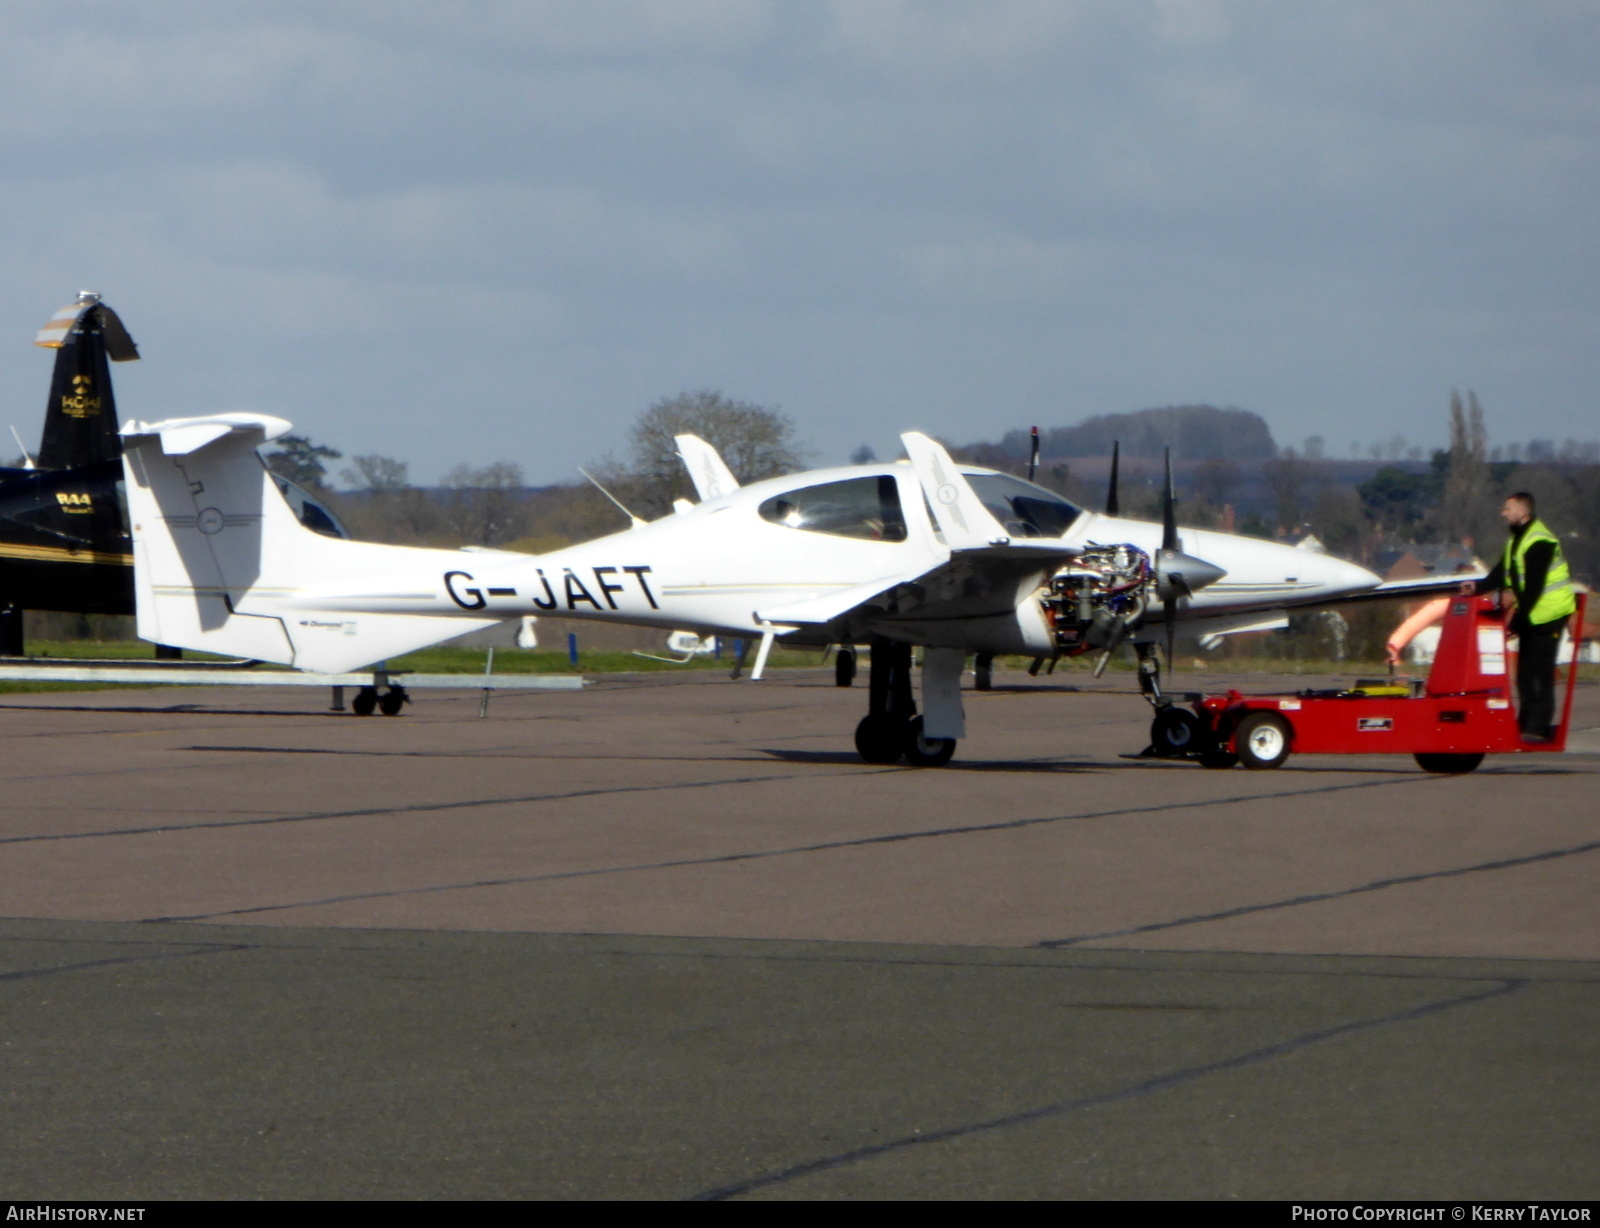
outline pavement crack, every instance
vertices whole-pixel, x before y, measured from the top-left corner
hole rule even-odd
[[[1187,1067],[1103,1093],[1071,1099],[1004,1116],[902,1136],[892,1140],[806,1161],[789,1167],[693,1194],[687,1201],[722,1201],[819,1173],[877,1159],[903,1150],[1016,1127],[1167,1091],[1219,1073],[1270,1061],[1335,1039],[1498,998],[1523,990],[1529,981],[1510,978],[1489,989],[1424,1004],[1377,1017],[1324,1028],[1216,1061]]]
[[[513,805],[635,793],[648,793],[794,780],[793,773],[665,784],[595,788],[556,793],[379,807],[285,815],[238,820],[166,824],[157,826],[109,829],[84,832],[54,833],[0,837],[0,845],[152,835],[170,833],[395,815],[443,812],[499,805]]]
[[[56,966],[0,972],[0,982],[19,981],[108,967],[163,960],[182,959],[217,954],[258,949],[252,944],[235,943],[231,944],[206,944],[192,950],[112,957]]]
[[[1364,781],[1276,793],[1226,797],[1200,802],[1182,801],[1077,814],[1033,817],[982,824],[968,824],[762,850],[745,851],[617,866],[608,866],[345,894],[339,896],[202,913],[145,918],[151,921],[201,921],[222,917],[248,915],[377,899],[519,885],[612,875],[735,863],[963,835],[982,834],[1060,823],[1188,810],[1422,782],[1428,778],[1410,775],[1397,779]],[[887,767],[884,771],[914,770]],[[241,826],[245,824],[222,824],[218,826]]]
[[[1383,890],[1393,887],[1457,877],[1555,860],[1600,850],[1600,839],[1581,844],[1522,856],[1496,859],[1467,866],[1395,876],[1333,891],[1309,893],[1283,899],[1097,933],[1040,941],[1034,945],[1043,948],[1061,948],[1087,942],[1119,938],[1230,919],[1235,917],[1295,907]]]

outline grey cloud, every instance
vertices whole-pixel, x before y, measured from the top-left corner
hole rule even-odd
[[[0,251],[10,272],[0,335],[13,338],[0,389],[20,427],[35,423],[44,383],[25,341],[82,282],[106,292],[147,350],[126,394],[175,412],[249,403],[287,415],[337,446],[398,453],[418,471],[507,458],[548,479],[612,445],[632,415],[656,396],[704,384],[792,410],[825,458],[913,426],[960,438],[1154,403],[1209,400],[1260,409],[1283,434],[1438,437],[1450,386],[1475,386],[1503,436],[1591,434],[1597,365],[1595,197],[1600,15],[1580,4],[969,3],[282,3],[10,4],[0,22]]]

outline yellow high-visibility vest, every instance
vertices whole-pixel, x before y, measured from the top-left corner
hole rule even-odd
[[[1554,548],[1541,595],[1531,610],[1525,611],[1527,621],[1536,627],[1569,617],[1576,609],[1576,597],[1571,582],[1569,569],[1561,550],[1559,540],[1541,521],[1536,519],[1529,523],[1519,539],[1508,539],[1503,556],[1503,572],[1507,584],[1517,596],[1520,604],[1525,576],[1525,557],[1529,548],[1537,542],[1550,542]]]

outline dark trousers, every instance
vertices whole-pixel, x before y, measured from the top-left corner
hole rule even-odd
[[[1543,737],[1550,735],[1554,716],[1554,676],[1559,643],[1567,620],[1561,619],[1551,623],[1526,628],[1521,632],[1517,672],[1519,704],[1519,727],[1524,735]]]

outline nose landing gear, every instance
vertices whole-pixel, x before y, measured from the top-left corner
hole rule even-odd
[[[1194,712],[1174,702],[1174,695],[1164,692],[1161,685],[1162,661],[1158,658],[1156,644],[1137,641],[1134,646],[1138,659],[1138,675],[1141,692],[1153,707],[1154,713],[1150,729],[1150,746],[1144,755],[1159,758],[1181,758],[1196,756],[1203,765],[1210,767],[1230,767],[1237,761],[1237,757],[1217,750],[1210,732]]]

